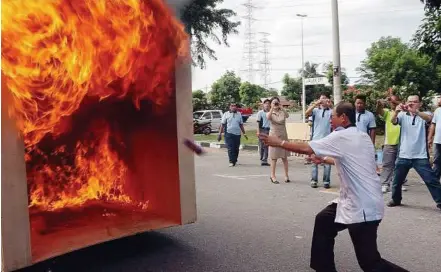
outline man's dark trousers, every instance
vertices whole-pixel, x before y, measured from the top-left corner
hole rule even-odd
[[[311,252],[311,261],[310,265],[312,269],[321,272],[337,272],[334,261],[334,250],[335,238],[341,230],[348,229],[355,251],[358,262],[363,271],[392,271],[397,272],[406,270],[395,265],[381,258],[377,248],[377,230],[381,220],[345,225],[346,224],[335,223],[337,204],[333,203],[316,215]]]
[[[428,159],[412,159],[398,158],[395,165],[394,178],[392,186],[392,199],[395,204],[401,204],[402,197],[402,193],[401,189],[404,182],[410,169],[413,167],[425,183],[433,199],[437,204],[441,204],[441,185],[439,180],[436,176],[435,171],[431,168],[430,163]]]
[[[260,157],[261,163],[267,163],[268,159],[268,146],[264,144],[262,140],[259,139],[259,147]],[[260,134],[263,134],[268,135],[270,130],[270,128],[260,128],[259,130]]]
[[[436,175],[439,180],[441,176],[441,144],[434,144],[434,153],[433,170],[434,170]]]
[[[225,133],[225,142],[227,146],[228,152],[229,162],[235,164],[237,163],[237,161],[239,153],[239,149],[240,145],[241,135],[237,135],[229,133]]]

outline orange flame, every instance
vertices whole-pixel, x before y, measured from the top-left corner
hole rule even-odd
[[[29,163],[36,155],[44,153],[36,146],[47,134],[55,138],[70,130],[63,120],[78,110],[85,97],[97,97],[100,101],[111,98],[122,99],[130,97],[138,108],[141,100],[150,100],[158,107],[166,105],[173,90],[170,79],[173,78],[176,59],[188,55],[187,38],[183,27],[176,19],[162,0],[41,0],[37,1],[15,0],[3,0],[2,5],[2,72],[5,76],[14,102],[9,113],[16,119],[18,127],[23,134],[27,150],[26,159]],[[48,210],[79,205],[88,200],[97,199],[126,202],[131,201],[122,191],[127,167],[109,147],[109,129],[104,128],[94,142],[78,142],[73,165],[62,164],[61,169],[54,169],[54,165],[40,165],[28,174],[28,179],[34,181],[30,188],[30,205],[43,207]],[[56,155],[63,156],[63,147],[58,147]],[[59,180],[60,188],[54,187],[54,178]],[[94,155],[89,154],[94,149]]]

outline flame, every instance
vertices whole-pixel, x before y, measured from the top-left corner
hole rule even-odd
[[[129,202],[130,198],[122,193],[127,167],[109,145],[109,128],[101,123],[101,128],[94,132],[95,140],[77,142],[73,155],[60,146],[49,155],[38,148],[38,144],[48,135],[55,139],[72,128],[66,122],[80,107],[86,98],[97,98],[99,102],[108,99],[132,99],[135,107],[139,108],[140,100],[149,100],[158,108],[166,105],[173,91],[172,81],[176,59],[188,56],[187,37],[183,27],[174,17],[164,2],[160,0],[41,0],[37,1],[15,0],[3,0],[2,5],[2,72],[6,78],[8,87],[13,97],[13,104],[10,108],[10,114],[16,121],[18,127],[23,134],[27,151],[26,158],[27,164],[52,156],[63,158],[74,156],[74,162],[57,164],[45,163],[28,169],[28,178],[31,182],[30,189],[30,205],[49,210],[81,205],[88,200],[99,199],[110,201]]]

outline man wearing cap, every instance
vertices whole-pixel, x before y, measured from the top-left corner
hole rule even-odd
[[[219,129],[218,141],[222,140],[222,133],[224,133],[225,143],[227,146],[229,161],[229,166],[232,167],[236,166],[238,157],[241,138],[241,131],[246,139],[247,138],[243,124],[243,120],[240,112],[237,112],[237,104],[233,102],[230,105],[229,111],[225,112],[222,117],[221,125]]]

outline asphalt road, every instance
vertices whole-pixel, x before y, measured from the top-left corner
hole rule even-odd
[[[22,271],[109,271],[171,271],[175,272],[190,271],[309,271],[309,255],[314,216],[332,200],[336,197],[337,185],[335,171],[333,171],[333,188],[327,191],[322,188],[315,189],[309,188],[309,166],[304,166],[302,160],[291,158],[290,171],[292,183],[276,185],[270,183],[268,176],[269,169],[258,166],[255,153],[241,153],[238,167],[228,168],[225,150],[211,150],[206,156],[196,158],[198,219],[197,223],[148,233],[114,241],[75,252],[49,261]],[[409,183],[409,191],[404,193],[404,207],[387,208],[385,218],[380,226],[379,235],[379,248],[383,257],[404,267],[410,271],[423,272],[441,271],[441,213],[437,211],[425,186],[412,174]],[[361,271],[358,266],[349,236],[345,230],[337,238],[335,252],[335,259],[339,271]]]

